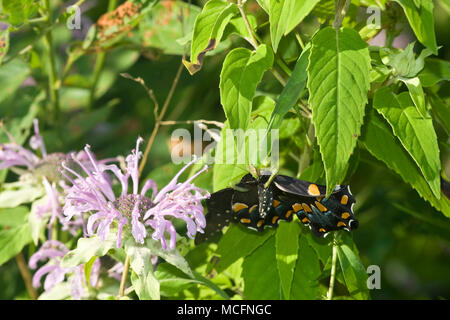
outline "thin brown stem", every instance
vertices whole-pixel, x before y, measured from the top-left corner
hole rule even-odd
[[[148,142],[141,162],[139,166],[139,175],[140,177],[145,166],[150,150],[162,121],[163,118],[171,101],[172,98],[178,83],[182,72],[184,68],[183,63],[180,63],[178,70],[174,79],[172,85],[164,103],[160,113],[156,116],[155,121],[155,126],[152,132]]]
[[[36,300],[38,297],[38,295],[35,289],[32,285],[32,277],[24,257],[22,253],[20,251],[20,253],[16,255],[15,259],[24,282],[29,295],[32,300]]]

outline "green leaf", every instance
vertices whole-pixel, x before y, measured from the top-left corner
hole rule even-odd
[[[18,254],[22,250],[24,246],[31,242],[30,229],[30,225],[27,223],[20,225],[13,228],[0,230],[0,266],[10,259]]]
[[[158,279],[154,275],[151,257],[152,252],[148,247],[135,243],[135,239],[131,237],[126,240],[124,245],[125,251],[130,260],[130,266],[133,271],[131,279],[134,289],[140,300],[160,300],[160,287]]]
[[[191,48],[191,62],[184,61],[185,65],[190,73],[193,74],[201,69],[204,56],[207,52],[212,50],[217,46],[221,39],[224,31],[231,18],[239,11],[236,4],[220,0],[210,0],[205,5],[201,13],[197,17],[194,26]]]
[[[269,12],[270,4],[270,0],[257,0],[258,3],[264,11],[265,10],[268,14]]]
[[[254,52],[244,48],[238,48],[231,51],[225,59],[221,73],[220,80],[220,91],[221,103],[223,107],[231,129],[236,129],[240,128],[244,130],[248,127],[250,120],[250,115],[252,108],[252,101],[256,91],[257,86],[261,80],[263,75],[268,69],[272,67],[274,57],[270,48],[265,45],[260,45]]]
[[[403,77],[410,78],[414,77],[423,69],[425,62],[425,58],[432,54],[431,50],[427,49],[422,50],[420,54],[416,60],[413,49],[414,51],[415,42],[411,42],[404,50],[399,49],[381,48],[380,51],[380,55],[382,62],[386,65],[391,66],[394,70],[394,74]]]
[[[292,289],[290,298],[294,300],[313,300],[318,298],[319,283],[318,279],[321,274],[319,259],[316,253],[303,236],[299,241],[299,247],[297,263],[296,264],[294,278],[292,284]]]
[[[288,80],[279,97],[274,110],[271,116],[270,122],[267,130],[276,129],[280,128],[282,122],[285,115],[297,102],[302,92],[305,87],[307,78],[307,72],[308,60],[310,52],[310,44],[309,42],[298,59],[292,74]]]
[[[450,106],[443,100],[442,100],[437,96],[433,95],[429,95],[429,102],[432,107],[433,112],[434,112],[442,123],[447,132],[447,134],[450,134]]]
[[[424,87],[429,87],[434,85],[440,81],[450,81],[450,62],[448,61],[437,59],[426,59],[424,68],[422,70],[418,75],[421,82]]]
[[[244,295],[245,299],[256,300],[273,300],[282,298],[282,294],[280,288],[280,280],[278,274],[276,259],[275,241],[275,237],[270,237],[270,239],[254,251],[251,255],[244,259],[242,276],[244,280]]]
[[[18,25],[27,22],[28,18],[29,18],[36,13],[38,8],[38,4],[33,0],[2,0],[1,5],[3,12],[7,14],[9,23],[13,25]]]
[[[84,273],[86,281],[87,286],[90,287],[91,283],[90,279],[91,273],[92,268],[94,263],[98,258],[99,257],[93,256],[84,266]]]
[[[320,0],[290,1],[292,0],[268,0],[268,10],[269,15],[271,39],[274,52],[277,52],[278,45],[283,35],[286,35],[290,32],[311,12],[314,7]]]
[[[8,51],[9,47],[9,29],[3,29],[5,30],[0,30],[0,65],[2,64],[2,60],[6,55]]]
[[[161,294],[162,295],[170,297],[194,285],[201,285],[209,288],[216,292],[220,296],[225,299],[229,299],[229,296],[223,290],[210,280],[195,272],[194,271],[193,277],[189,277],[184,273],[180,271],[173,266],[167,263],[159,263],[155,275],[159,281]]]
[[[184,55],[184,47],[176,40],[182,38],[184,33],[191,31],[194,26],[195,20],[201,9],[197,6],[180,1],[173,1],[171,2],[158,2],[147,15],[142,18],[138,26],[139,30],[139,45],[148,48],[156,48],[162,50],[165,54],[174,55]],[[180,12],[184,14],[180,20]],[[193,36],[191,34],[189,38]]]
[[[298,240],[301,233],[301,225],[295,221],[291,223],[281,221],[276,234],[276,255],[278,271],[283,292],[285,299],[289,299],[294,272],[299,250]]]
[[[61,261],[61,266],[65,268],[75,267],[88,262],[95,256],[100,257],[104,256],[108,251],[116,245],[116,235],[110,234],[107,239],[103,242],[99,237],[95,236],[88,238],[80,238],[77,243],[77,247],[66,254]]]
[[[419,194],[422,197],[433,205],[437,209],[444,213],[448,217],[450,217],[450,202],[446,197],[442,195],[440,201],[435,197],[426,180],[421,173],[419,169],[405,149],[401,145],[393,134],[389,126],[373,109],[367,116],[367,120],[361,138],[361,140],[368,151],[375,157],[383,162],[392,170],[401,176],[403,180],[411,185]]]
[[[398,137],[404,147],[409,153],[417,164],[424,176],[427,180],[436,197],[440,198],[440,172],[441,168],[437,138],[433,126],[431,118],[423,119],[415,107],[407,92],[396,95],[391,92],[389,88],[384,87],[376,91],[373,102],[374,108],[387,120],[393,129],[394,135]]]
[[[27,207],[23,206],[19,206],[14,208],[0,209],[0,227],[2,227],[6,229],[8,228],[15,227],[25,224],[27,222],[29,213],[29,209]]]
[[[62,300],[69,299],[71,296],[71,291],[72,285],[70,282],[64,281],[66,282],[61,282],[57,284],[49,290],[44,292],[39,296],[38,300]]]
[[[436,56],[438,51],[435,35],[434,22],[433,10],[434,6],[432,0],[422,0],[420,8],[416,7],[413,0],[394,0],[402,7],[408,20],[410,25],[419,41],[432,51]]]
[[[30,71],[28,67],[25,62],[20,59],[15,59],[0,67],[0,102],[11,96],[19,87],[27,77],[29,75]]]
[[[243,228],[238,225],[231,225],[227,231],[222,237],[218,243],[218,247],[215,253],[220,256],[220,262],[214,267],[218,272],[222,272],[239,259],[244,258],[251,254],[258,248],[264,244],[267,240],[273,236],[275,230],[267,230],[262,233],[257,232]]]
[[[189,276],[194,277],[191,269],[188,263],[185,259],[176,248],[172,249],[166,248],[168,249],[163,249],[160,242],[152,239],[151,238],[147,238],[144,245],[150,250],[152,254],[158,256],[162,258],[167,262],[176,267],[183,272]]]
[[[25,203],[29,203],[42,196],[44,192],[43,187],[38,185],[28,184],[21,182],[14,182],[12,183],[7,183],[3,184],[4,189],[0,191],[0,208],[13,208]]]
[[[425,97],[423,89],[419,78],[417,77],[413,77],[415,78],[400,78],[401,81],[405,83],[409,91],[410,96],[413,101],[415,106],[417,110],[421,115],[424,118],[428,116],[428,113],[426,109]]]
[[[273,112],[275,106],[275,102],[267,96],[259,96],[253,99],[253,111],[251,115],[252,120],[250,123],[247,131],[242,133],[245,138],[244,146],[238,147],[239,142],[239,138],[233,135],[238,134],[240,130],[230,130],[228,121],[226,121],[224,127],[221,132],[221,138],[216,147],[214,163],[213,186],[213,190],[216,191],[227,187],[236,182],[248,172],[248,165],[251,164],[258,167],[262,160],[260,155],[264,155],[264,148],[268,151],[270,147],[264,144],[265,138],[264,134],[268,124],[267,119]],[[257,142],[260,147],[255,148],[249,138],[253,133],[257,134]],[[245,155],[245,159],[243,159],[242,155]]]
[[[348,160],[355,146],[362,125],[370,78],[370,57],[367,45],[354,30],[344,28],[338,31],[329,26],[317,32],[313,39],[308,70],[308,86],[310,93],[309,103],[312,110],[312,120],[315,126],[316,134],[326,173],[327,187],[327,195],[333,190],[336,184],[340,183],[345,171]]]
[[[365,300],[370,299],[369,291],[367,285],[367,273],[364,267],[355,253],[346,245],[342,245],[338,247],[338,257],[348,291],[353,298]]]

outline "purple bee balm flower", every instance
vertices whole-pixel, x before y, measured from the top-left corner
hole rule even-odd
[[[30,257],[29,266],[32,269],[36,269],[38,261],[48,260],[48,262],[37,270],[32,279],[32,285],[37,288],[40,287],[41,278],[46,275],[44,283],[44,291],[50,291],[55,285],[64,281],[67,275],[72,274],[71,289],[71,293],[72,297],[79,300],[82,296],[85,290],[86,282],[84,271],[84,265],[70,268],[64,268],[60,266],[60,261],[69,250],[63,243],[55,240],[48,240],[43,244],[39,250]],[[92,266],[90,278],[90,285],[95,286],[98,281],[100,269],[100,261],[98,258]]]
[[[89,156],[83,151],[76,153],[67,154],[61,153],[47,153],[44,141],[40,133],[38,120],[34,119],[33,123],[34,131],[34,135],[30,138],[29,143],[32,149],[36,150],[40,149],[40,157],[31,150],[25,148],[16,143],[12,135],[6,132],[10,139],[10,143],[0,144],[0,169],[16,167],[26,167],[26,173],[30,173],[33,177],[43,185],[47,198],[47,202],[37,208],[36,215],[41,218],[45,214],[50,213],[50,219],[48,227],[50,231],[56,218],[60,221],[63,230],[67,230],[74,235],[78,234],[78,229],[83,228],[84,234],[86,234],[85,225],[82,215],[77,215],[71,221],[67,221],[63,215],[61,194],[62,196],[69,187],[58,169],[64,160],[70,168],[76,163],[82,163],[87,167],[91,169],[91,162],[100,163],[107,163],[116,159],[106,159],[98,161]]]
[[[64,213],[69,220],[75,214],[91,213],[87,223],[87,235],[97,234],[101,239],[105,240],[109,233],[112,226],[117,229],[117,247],[121,247],[122,235],[124,229],[130,232],[136,242],[143,244],[147,234],[147,225],[154,230],[152,237],[156,240],[160,240],[164,248],[168,247],[163,232],[168,231],[170,237],[171,249],[175,244],[175,229],[170,221],[165,218],[172,217],[184,220],[188,227],[188,236],[192,237],[197,231],[202,232],[205,225],[203,210],[200,201],[208,197],[208,193],[194,186],[191,181],[202,172],[206,170],[206,166],[190,179],[183,183],[176,183],[181,174],[192,162],[183,168],[166,187],[158,193],[154,180],[147,180],[139,193],[138,165],[141,154],[139,147],[143,140],[139,137],[136,144],[136,149],[126,157],[126,169],[123,171],[113,164],[108,165],[96,163],[89,146],[85,146],[85,152],[91,160],[90,168],[75,159],[84,174],[80,174],[63,164],[63,174],[73,185],[69,190],[64,208]],[[121,184],[121,195],[115,195],[111,181],[108,177],[107,172]],[[151,188],[153,200],[146,195]],[[129,191],[129,181],[131,177],[131,187]]]

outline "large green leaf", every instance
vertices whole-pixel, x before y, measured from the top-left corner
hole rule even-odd
[[[162,258],[167,262],[176,267],[183,272],[189,276],[194,277],[193,273],[189,266],[188,262],[184,258],[177,249],[176,247],[172,249],[164,249],[161,244],[160,241],[156,241],[150,238],[146,238],[144,246],[150,250],[152,254],[158,256]]]
[[[247,257],[270,238],[274,235],[274,230],[266,230],[265,232],[261,233],[246,229],[238,225],[232,225],[223,236],[218,244],[217,250],[215,253],[220,257],[220,261],[215,267],[218,272],[222,272],[239,259]]]
[[[256,91],[257,86],[261,80],[263,75],[273,65],[273,53],[271,49],[265,45],[260,45],[254,52],[244,48],[238,48],[231,51],[225,59],[221,73],[220,80],[220,92],[221,102],[231,129],[247,129],[250,121],[250,115],[252,108],[252,101]]]
[[[357,299],[362,299],[366,300],[370,298],[369,291],[367,285],[367,280],[368,276],[364,267],[360,261],[357,255],[346,245],[338,246],[338,256],[342,272],[343,272],[345,283],[349,292],[351,296]]]
[[[268,0],[268,11],[269,15],[271,39],[274,52],[277,52],[278,45],[283,35],[286,35],[290,32],[311,12],[314,7],[320,0],[290,1],[292,0]]]
[[[436,197],[440,198],[440,170],[441,168],[437,138],[433,126],[431,118],[423,118],[416,109],[407,91],[395,96],[388,87],[383,87],[376,92],[374,97],[373,106],[389,123],[393,129],[394,134],[398,137],[404,147],[410,154],[417,164],[428,182]]]
[[[271,116],[268,128],[268,132],[272,129],[276,129],[280,128],[284,116],[297,102],[306,84],[308,60],[310,52],[310,43],[309,43],[302,52],[299,58],[291,75],[281,93],[278,99],[274,110]]]
[[[40,197],[44,194],[44,190],[42,186],[33,184],[20,181],[19,182],[15,182],[3,184],[3,188],[0,192],[0,208],[13,208],[25,203],[29,203]]]
[[[293,279],[294,275],[294,271],[298,255],[299,239],[298,241],[301,231],[301,225],[296,221],[291,223],[281,221],[276,234],[276,255],[278,271],[283,292],[285,299],[289,299]]]
[[[318,298],[319,283],[318,279],[321,274],[320,263],[317,255],[313,248],[309,246],[305,238],[301,237],[299,241],[299,247],[297,263],[296,264],[294,278],[292,284],[291,299],[300,300],[304,299],[311,300]]]
[[[327,187],[328,194],[333,190],[336,184],[340,183],[345,171],[348,160],[355,146],[362,125],[370,78],[370,59],[368,47],[356,31],[344,28],[337,31],[329,26],[318,32],[313,38],[308,70],[308,86],[310,93],[309,101],[312,112],[312,119],[315,126],[316,134],[326,173]]]
[[[277,268],[275,244],[275,238],[273,236],[249,256],[244,261],[242,266],[243,270],[242,274],[244,281],[244,298],[249,299],[265,300],[272,299],[282,299],[282,293],[280,289],[280,282]]]
[[[446,101],[445,100],[441,100],[438,96],[433,95],[429,95],[429,101],[433,111],[441,121],[448,134],[450,134],[450,107]]]
[[[428,113],[426,109],[425,96],[420,80],[417,76],[413,78],[401,78],[400,80],[405,83],[409,91],[410,95],[411,98],[418,112],[420,113],[422,117],[427,117]]]
[[[183,45],[179,40],[183,38],[184,34],[192,31],[196,17],[200,13],[201,9],[197,6],[180,1],[163,1],[156,4],[148,14],[143,17],[138,26],[140,35],[139,40],[139,45],[146,47],[156,48],[162,50],[165,54],[172,55],[183,55],[185,51]],[[180,18],[180,12],[184,15]]]
[[[110,233],[109,237],[103,242],[99,237],[93,236],[90,238],[80,238],[77,243],[77,247],[73,250],[69,251],[64,257],[61,262],[61,266],[65,268],[75,267],[88,262],[93,256],[99,257],[104,256],[109,250],[115,246],[116,242],[116,236]]]
[[[231,18],[239,11],[236,4],[220,0],[210,0],[205,5],[201,13],[197,17],[195,23],[192,37],[190,62],[185,61],[185,65],[191,74],[199,71],[202,65],[204,56],[207,52],[213,50],[221,40],[224,31]]]
[[[414,52],[415,42],[411,42],[404,50],[399,49],[383,48],[380,49],[380,55],[381,59],[384,64],[392,67],[394,75],[408,78],[412,78],[416,76],[424,67],[425,62],[425,58],[431,55],[432,51],[427,48],[423,49],[416,59]]]
[[[0,209],[0,227],[6,228],[5,229],[22,225],[26,223],[28,219],[29,211],[28,207],[23,206],[19,206],[14,208]]]
[[[0,102],[9,97],[17,90],[22,83],[27,77],[29,75],[30,71],[26,63],[19,59],[14,59],[0,68]]]
[[[26,23],[31,16],[36,13],[38,9],[38,5],[36,1],[32,0],[2,0],[1,5],[3,12],[7,14],[9,23],[13,25],[18,25],[24,23]]]
[[[188,288],[194,285],[200,285],[205,286],[213,290],[220,296],[225,299],[229,299],[229,296],[212,281],[195,272],[194,271],[193,277],[189,277],[184,273],[180,271],[173,266],[167,263],[159,263],[155,275],[159,281],[161,294],[169,297],[174,295],[178,293],[184,289]]]
[[[371,111],[368,115],[361,140],[368,151],[377,158],[382,161],[391,169],[401,176],[403,180],[411,185],[419,194],[422,197],[432,204],[437,209],[444,213],[448,217],[450,217],[450,202],[446,197],[442,195],[440,201],[435,197],[426,180],[421,173],[419,169],[405,149],[401,145],[392,132],[389,126],[375,111]]]
[[[424,87],[428,87],[432,86],[440,81],[450,81],[450,62],[448,61],[437,59],[426,59],[424,67],[418,75],[421,82]]]
[[[154,274],[151,258],[152,251],[147,247],[136,243],[134,239],[130,237],[125,242],[125,251],[130,260],[130,266],[132,271],[134,271],[131,276],[131,281],[133,285],[134,289],[140,300],[160,300],[160,285],[158,280]]]
[[[216,191],[227,187],[232,183],[238,182],[239,178],[248,173],[248,164],[258,166],[261,162],[264,155],[264,150],[268,152],[271,146],[264,143],[266,129],[268,124],[266,119],[273,113],[275,102],[270,98],[266,96],[258,96],[253,101],[253,109],[255,109],[251,114],[252,119],[246,132],[241,132],[243,137],[236,136],[233,134],[239,134],[239,130],[230,130],[228,121],[226,121],[221,133],[221,139],[216,147],[213,180],[213,190]],[[250,137],[254,137],[255,133],[259,148],[254,148],[255,141],[251,141]],[[239,140],[245,138],[244,145]]]
[[[434,6],[432,0],[420,0],[420,9],[415,5],[413,0],[394,0],[402,7],[409,22],[415,34],[419,41],[432,51],[436,56],[438,50],[436,42],[434,26],[434,21],[433,10]]]
[[[28,222],[21,225],[12,228],[4,229],[0,230],[0,266],[7,261],[16,255],[22,250],[24,246],[31,242],[30,227]]]

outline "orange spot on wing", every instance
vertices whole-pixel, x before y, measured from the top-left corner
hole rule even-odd
[[[301,204],[295,203],[296,204],[292,205],[293,210],[296,212],[303,210],[303,208]]]
[[[281,202],[277,200],[273,200],[272,206],[276,208],[280,203]]]
[[[323,228],[320,228],[318,231],[322,233],[325,233],[327,231]]]
[[[310,220],[309,219],[305,217],[304,219],[303,217],[302,221],[301,219],[302,223],[310,223]]]
[[[337,223],[337,227],[343,227],[347,225],[343,222],[341,221],[340,221]]]
[[[249,207],[245,204],[241,203],[235,203],[232,208],[234,212],[237,212],[247,208]]]
[[[319,202],[317,201],[315,201],[315,204],[318,209],[322,212],[326,212],[327,210],[327,208]]]
[[[306,203],[302,203],[303,210],[308,213],[311,213],[312,211],[312,210]]]
[[[341,214],[341,218],[344,219],[346,219],[350,217],[350,214],[348,212],[344,212]]]
[[[240,218],[240,222],[246,224],[250,224],[251,220],[246,218],[242,218],[241,220]]]
[[[341,204],[346,205],[348,202],[348,197],[347,195],[343,195],[341,199]]]
[[[294,210],[290,210],[286,212],[285,218],[287,218],[287,219],[292,215],[293,211]]]
[[[320,192],[317,185],[315,184],[310,184],[307,191],[308,191],[309,194],[315,196],[320,196]]]
[[[278,216],[274,216],[272,219],[272,224],[275,224],[279,218]]]

